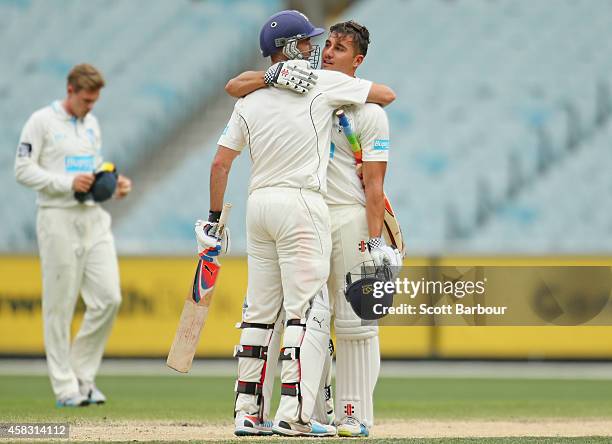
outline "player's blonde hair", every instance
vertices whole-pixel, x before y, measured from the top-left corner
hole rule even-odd
[[[69,73],[67,79],[67,83],[73,87],[75,92],[78,92],[83,89],[87,91],[97,91],[105,86],[105,81],[100,71],[90,64],[83,63],[74,66]]]

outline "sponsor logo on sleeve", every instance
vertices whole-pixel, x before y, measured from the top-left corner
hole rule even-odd
[[[95,168],[94,163],[94,155],[85,155],[83,156],[65,156],[65,171],[68,173],[86,173],[93,172]]]
[[[32,149],[32,145],[29,143],[21,142],[18,147],[18,149],[17,153],[18,157],[31,157]]]
[[[374,142],[373,146],[373,150],[378,151],[387,151],[389,148],[389,139],[376,139]]]

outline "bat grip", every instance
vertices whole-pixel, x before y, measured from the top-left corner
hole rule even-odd
[[[345,128],[349,127],[350,129],[350,124],[347,117],[346,118],[345,112],[341,109],[336,112],[336,116],[338,117],[340,125]]]
[[[225,203],[223,206],[222,210],[217,227],[216,233],[216,237],[221,238],[222,235],[226,224],[227,219],[229,215],[232,205],[231,203]]]

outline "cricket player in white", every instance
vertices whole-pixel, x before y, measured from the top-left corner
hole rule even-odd
[[[263,397],[262,389],[266,373],[266,360],[274,325],[282,310],[286,313],[286,322],[281,353],[282,367],[281,400],[272,429],[275,433],[292,436],[333,436],[336,432],[335,427],[314,422],[311,418],[319,388],[329,339],[330,317],[326,283],[328,278],[331,243],[329,215],[325,199],[333,110],[340,106],[380,100],[393,94],[388,88],[332,71],[316,71],[318,82],[306,95],[299,95],[277,88],[263,88],[238,101],[227,127],[219,140],[219,148],[211,169],[211,211],[209,222],[195,225],[200,250],[216,246],[223,251],[222,241],[209,235],[215,229],[232,161],[248,144],[252,165],[247,212],[248,289],[243,312],[241,341],[235,353],[239,360],[239,376],[236,384],[235,431],[237,435],[269,434],[270,426],[263,422],[264,405],[271,401]],[[260,32],[260,44],[264,57],[271,56],[273,65],[268,71],[266,82],[278,87],[292,88],[300,85],[286,81],[290,66],[307,72],[308,62],[285,64],[288,59],[307,58],[313,52],[309,39],[325,31],[315,27],[298,11],[282,11],[269,18]]]
[[[82,64],[74,67],[68,75],[67,97],[33,113],[23,128],[15,162],[15,174],[18,182],[38,192],[37,235],[42,267],[43,288],[42,303],[46,357],[52,388],[57,400],[56,406],[83,406],[93,403],[103,403],[107,399],[95,385],[95,376],[99,367],[106,342],[121,300],[116,252],[110,228],[111,216],[93,200],[77,201],[75,192],[87,193],[94,183],[95,177],[93,173],[102,163],[100,130],[97,119],[90,113],[104,85],[104,78],[92,65]],[[83,298],[86,310],[81,327],[71,346],[70,328],[79,292]],[[115,196],[121,198],[129,193],[132,185],[127,177],[119,176],[116,183]]]
[[[339,436],[366,437],[373,424],[373,393],[381,365],[377,326],[364,326],[344,297],[345,274],[363,262],[372,261],[377,265],[401,266],[401,256],[397,250],[386,245],[382,236],[384,209],[384,193],[383,186],[389,147],[389,127],[386,114],[378,104],[369,104],[343,107],[361,144],[363,165],[358,176],[354,156],[349,143],[336,119],[332,130],[326,201],[329,206],[331,220],[332,248],[330,277],[328,283],[331,307],[334,315],[337,344],[336,351],[336,377],[335,418]],[[342,72],[352,77],[366,55],[369,42],[369,33],[366,28],[350,20],[332,26],[323,53],[323,69]],[[328,355],[322,389],[313,417],[322,423],[333,422],[334,407],[331,398],[331,355]],[[247,72],[228,82],[226,89],[232,96],[245,95],[261,87],[262,72]]]
[[[355,172],[355,159],[349,143],[336,118],[332,136],[331,157],[328,169],[328,194],[326,200],[329,206],[332,228],[332,251],[330,277],[328,287],[335,319],[336,345],[336,385],[335,412],[339,435],[352,437],[367,436],[374,422],[373,411],[373,394],[380,367],[378,327],[363,325],[344,297],[345,275],[360,264],[372,260],[377,267],[386,264],[394,267],[401,265],[401,255],[396,249],[386,245],[382,236],[384,213],[384,193],[383,186],[389,150],[389,127],[386,114],[380,106],[373,104],[345,107],[345,112],[361,144],[363,165],[360,173],[363,183]],[[323,53],[322,64],[324,69],[333,69],[353,76],[366,55],[369,42],[369,33],[366,28],[352,21],[332,25]]]

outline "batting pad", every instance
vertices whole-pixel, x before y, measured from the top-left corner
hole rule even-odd
[[[283,346],[280,357],[282,362],[281,375],[281,397],[275,420],[278,421],[282,420],[290,422],[297,422],[300,417],[301,398],[300,387],[300,378],[301,374],[300,367],[300,362],[301,346],[305,333],[305,325],[288,325],[285,329],[283,340]]]
[[[311,419],[315,406],[316,399],[320,396],[320,386],[326,359],[329,355],[328,347],[330,336],[330,315],[329,310],[313,306],[308,317],[306,331],[302,345],[302,351],[300,360],[302,379],[301,383],[302,397],[302,410],[301,415],[302,421],[307,422]]]
[[[280,358],[282,362],[281,380],[281,400],[276,416],[276,420],[309,422],[312,416],[321,381],[330,335],[330,320],[329,301],[326,286],[316,295],[307,314],[307,318],[302,325],[303,320],[288,320],[283,339],[283,347]]]
[[[273,334],[273,329],[257,328],[244,328],[241,334],[240,345],[236,346],[234,356],[238,356],[238,380],[236,386],[237,395],[235,409],[236,412],[240,411],[261,416],[261,401],[264,406],[267,404],[266,399],[262,400],[258,394],[240,393],[239,390],[240,383],[250,383],[263,384],[266,359],[265,357],[241,357],[240,354],[256,348],[263,347],[267,348]]]
[[[364,339],[348,339],[337,334],[336,365],[336,400],[335,404],[336,414],[336,421],[340,421],[344,416],[353,416],[368,427],[372,427],[374,422],[373,411],[373,394],[380,368],[380,356],[378,335]]]
[[[275,324],[270,342],[268,348],[268,352],[266,364],[266,370],[262,392],[264,401],[263,410],[263,419],[268,420],[270,416],[270,409],[274,386],[275,378],[278,366],[278,362],[280,351],[280,345],[285,318],[284,314],[281,314]]]
[[[334,422],[334,405],[332,393],[332,370],[333,346],[330,339],[330,344],[328,348],[322,374],[322,378],[319,389],[319,392],[316,398],[312,419],[324,424],[332,425]]]

